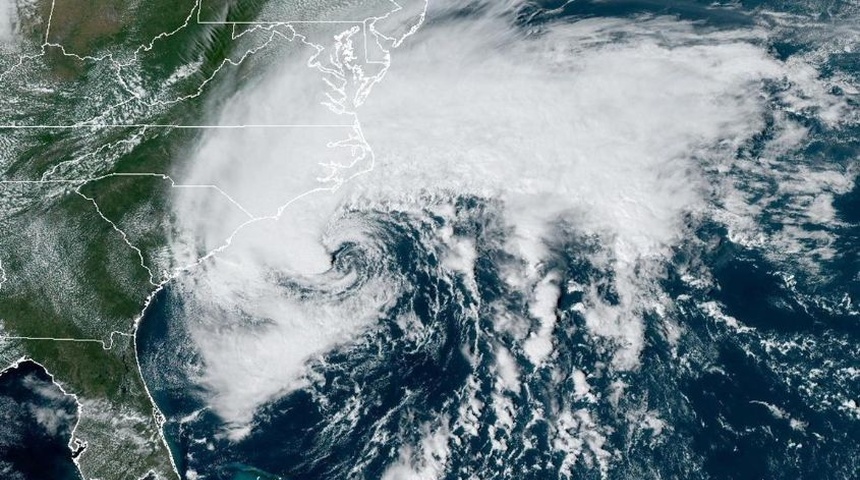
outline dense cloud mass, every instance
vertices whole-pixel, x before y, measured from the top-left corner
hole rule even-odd
[[[350,65],[353,83],[322,80],[302,49],[291,50],[269,66],[263,78],[244,87],[213,116],[215,124],[267,126],[209,130],[176,175],[183,183],[218,185],[232,201],[219,207],[198,199],[179,199],[172,205],[180,227],[173,249],[181,265],[211,253],[179,279],[173,294],[181,299],[182,337],[194,352],[186,366],[200,400],[219,420],[218,438],[236,442],[263,437],[275,411],[307,396],[326,419],[318,424],[320,445],[336,445],[342,436],[365,435],[358,470],[384,462],[383,478],[438,478],[461,462],[467,436],[488,435],[480,461],[544,450],[559,475],[568,476],[579,466],[607,475],[620,460],[612,435],[624,430],[644,444],[681,431],[647,396],[665,395],[647,387],[644,401],[625,397],[637,376],[681,375],[671,366],[653,367],[655,344],[674,362],[683,350],[705,363],[707,347],[683,340],[697,327],[683,323],[694,312],[747,332],[715,301],[690,298],[720,292],[718,267],[705,257],[729,239],[741,249],[779,244],[761,252],[766,260],[796,266],[811,258],[837,258],[834,198],[851,190],[857,172],[840,164],[787,163],[790,153],[807,147],[814,128],[836,130],[855,120],[849,103],[833,89],[845,79],[821,77],[809,58],[775,56],[766,26],[752,23],[720,29],[674,17],[567,18],[528,25],[512,14],[526,7],[517,3],[461,6],[435,1],[425,14],[403,17],[421,26],[386,44],[390,66],[364,65],[350,34],[337,35],[322,56],[342,68]],[[444,400],[404,387],[376,425],[370,411],[382,404],[358,398],[377,381],[391,387],[398,372],[378,362],[423,350],[444,376],[420,385]],[[799,222],[774,231],[760,223],[764,214],[805,219],[823,226],[813,235]],[[354,381],[354,399],[342,403],[333,396],[344,377]],[[399,417],[415,419],[407,435]],[[706,238],[718,231],[727,232],[724,241]],[[201,409],[183,421],[196,422]],[[456,364],[470,372],[458,377]],[[545,421],[546,432],[531,429]]]
[[[385,480],[853,478],[860,468],[860,387],[856,351],[860,338],[860,2],[566,0],[0,0],[0,370],[0,477],[4,478]]]
[[[373,169],[334,192],[318,191],[289,205],[275,221],[240,230],[230,248],[190,280],[196,293],[207,299],[200,314],[205,325],[195,337],[207,361],[203,378],[217,395],[213,405],[230,421],[247,421],[254,407],[290,390],[300,375],[302,362],[370,326],[397,287],[381,279],[365,286],[343,305],[294,303],[285,297],[269,272],[282,268],[301,274],[329,269],[327,232],[359,227],[338,223],[338,212],[357,204],[365,208],[421,209],[424,196],[469,195],[501,201],[510,229],[509,252],[527,263],[516,282],[526,288],[559,288],[539,286],[536,267],[547,258],[546,246],[560,218],[611,243],[610,254],[620,301],[616,306],[595,301],[586,312],[595,333],[619,339],[618,368],[634,368],[642,345],[641,310],[649,308],[643,298],[669,248],[684,232],[685,215],[707,211],[710,189],[704,171],[730,162],[737,146],[761,130],[766,106],[761,85],[787,77],[797,83],[799,94],[820,94],[820,89],[802,68],[775,61],[759,43],[760,31],[701,32],[692,24],[668,18],[593,20],[547,26],[543,32],[527,36],[491,11],[486,17],[432,21],[394,53],[394,65],[357,116],[375,158]],[[187,178],[190,183],[214,183],[237,199],[272,200],[257,210],[267,213],[320,186],[317,180],[331,148],[322,145],[340,140],[344,129],[332,128],[310,134],[316,145],[300,151],[309,135],[299,127],[242,135],[217,131],[203,145],[218,144],[217,149],[202,149]],[[308,85],[290,90],[278,79],[261,82],[260,90],[241,95],[238,100],[277,99],[265,108],[286,112],[306,98]],[[268,320],[263,326],[212,328],[209,322],[234,322],[228,306],[245,309],[249,316]],[[208,221],[208,215],[191,208],[177,212],[190,222]],[[194,224],[214,246],[226,238],[205,233],[208,224]],[[429,15],[444,18],[446,11],[438,6]],[[254,112],[227,106],[227,112]],[[244,123],[242,117],[221,120]]]

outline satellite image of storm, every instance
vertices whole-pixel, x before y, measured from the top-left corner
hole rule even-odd
[[[859,480],[860,461],[860,0],[0,0],[0,480]]]

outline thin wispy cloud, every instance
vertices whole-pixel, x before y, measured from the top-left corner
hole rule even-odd
[[[541,33],[528,36],[492,11],[483,19],[432,21],[392,53],[392,67],[357,112],[361,132],[372,151],[372,169],[333,191],[318,191],[284,207],[279,221],[261,222],[239,232],[224,252],[181,281],[191,307],[191,334],[204,362],[198,379],[207,389],[213,409],[240,434],[246,431],[256,408],[301,386],[306,360],[356,337],[375,323],[406,286],[381,275],[350,289],[352,279],[330,271],[330,252],[347,241],[373,245],[374,228],[343,213],[350,210],[412,211],[420,216],[424,197],[478,196],[501,203],[511,234],[505,248],[525,265],[508,279],[532,297],[531,314],[544,326],[525,349],[538,364],[553,350],[553,302],[562,286],[540,269],[560,219],[604,240],[606,247],[592,260],[611,269],[619,302],[607,305],[588,284],[581,310],[592,333],[615,341],[614,369],[636,369],[644,340],[642,316],[652,307],[665,256],[685,232],[687,215],[710,211],[714,191],[706,171],[733,160],[737,147],[763,129],[766,101],[762,91],[764,82],[788,78],[801,88],[818,87],[805,69],[776,60],[768,53],[757,30],[702,32],[693,24],[670,18],[590,20],[546,26]],[[183,174],[189,183],[214,183],[236,199],[249,199],[256,211],[270,212],[299,195],[325,186],[326,164],[344,161],[344,150],[328,148],[350,131],[285,129],[241,134],[211,131]],[[283,113],[308,101],[307,84],[293,90],[273,76],[235,99]],[[176,215],[189,231],[199,231],[213,249],[223,243],[223,231],[214,229],[201,205],[176,204]],[[284,275],[311,284],[314,294],[297,296],[282,285]],[[229,121],[241,123],[260,113],[228,103]],[[288,57],[272,73],[303,68],[302,58]],[[467,273],[475,255],[462,254],[448,263]],[[446,7],[437,5],[429,14],[443,19]]]

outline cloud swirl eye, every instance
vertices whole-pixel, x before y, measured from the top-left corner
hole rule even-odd
[[[193,241],[219,252],[172,286],[171,301],[183,305],[175,326],[193,353],[186,366],[207,416],[206,439],[228,450],[254,444],[276,425],[309,435],[307,459],[292,450],[284,455],[296,464],[280,473],[335,471],[342,479],[377,471],[381,478],[443,478],[449,472],[492,471],[495,478],[516,478],[500,466],[534,455],[560,477],[572,477],[577,468],[608,477],[623,455],[613,433],[624,432],[640,446],[677,433],[657,399],[670,393],[646,382],[660,376],[679,389],[687,362],[702,366],[711,355],[706,322],[745,328],[722,310],[732,305],[719,262],[710,264],[721,248],[760,248],[762,199],[774,194],[767,211],[785,215],[797,208],[826,225],[834,222],[833,198],[850,190],[855,174],[837,165],[786,165],[785,156],[803,149],[815,129],[837,131],[850,115],[850,107],[807,62],[776,58],[766,27],[747,23],[721,27],[665,16],[561,18],[528,24],[510,11],[526,12],[519,3],[485,4],[467,10],[444,2],[432,4],[422,27],[388,50],[391,64],[368,88],[286,73],[307,67],[308,59],[295,52],[271,63],[264,78],[228,99],[217,120],[226,124],[253,125],[325,96],[322,106],[302,110],[302,121],[321,128],[293,125],[207,132],[179,174],[187,183],[219,185],[253,217],[227,238],[205,202],[177,201],[172,208],[181,228],[174,249],[184,262]],[[790,252],[805,244],[823,258],[836,237],[826,226],[817,234],[787,226],[771,236]],[[351,30],[327,44],[333,63],[357,79],[371,78],[355,64]],[[785,269],[797,258],[764,249],[763,258]],[[702,458],[689,441],[678,448],[691,458]],[[788,171],[808,172],[804,186],[791,180]],[[666,408],[696,408],[673,396]],[[776,190],[790,207],[777,211]],[[682,366],[654,366],[656,357]]]

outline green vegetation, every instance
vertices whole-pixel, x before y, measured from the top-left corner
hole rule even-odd
[[[20,342],[27,355],[42,364],[67,391],[76,394],[81,405],[80,422],[74,436],[88,443],[88,449],[80,459],[82,470],[88,478],[138,478],[150,470],[157,472],[164,478],[173,477],[167,450],[160,440],[152,406],[138,373],[132,337],[117,335],[111,349],[105,351],[100,344],[91,342],[64,342],[37,340],[24,340]]]
[[[170,257],[166,247],[172,223],[167,202],[171,198],[172,182],[161,176],[111,176],[87,184],[80,188],[81,193],[96,201],[103,215],[121,229],[133,245],[140,249],[145,263],[151,269],[156,283],[165,277],[171,269],[169,262]]]
[[[132,339],[133,323],[152,287],[147,273],[139,264],[139,258],[110,224],[99,216],[91,202],[72,192],[66,193],[43,203],[36,198],[30,208],[4,221],[5,235],[0,241],[0,251],[6,252],[4,267],[8,278],[0,296],[0,315],[5,335],[23,337],[86,339],[95,341],[17,339],[19,353],[40,363],[71,393],[76,394],[82,403],[81,427],[75,434],[90,445],[82,460],[83,473],[92,478],[126,478],[132,472],[135,479],[150,469],[171,476],[167,450],[160,440],[151,402],[139,375]],[[32,183],[35,194],[45,195],[44,187]],[[107,351],[100,341],[111,347]],[[127,445],[118,451],[116,445]]]
[[[49,42],[64,45],[67,51],[81,56],[92,55],[98,48],[112,43],[117,35],[134,19],[129,14],[129,0],[55,0],[51,22],[51,29],[48,38]]]
[[[20,28],[26,39],[30,41],[33,45],[40,45],[44,42],[47,24],[52,4],[52,0],[34,0],[35,8],[31,9],[18,9],[18,16],[21,22]]]
[[[245,22],[250,21],[257,17],[265,2],[260,0],[203,0],[202,3],[200,17],[202,21],[218,21]]]
[[[9,234],[0,239],[0,246],[4,252],[11,252],[4,264],[8,280],[3,287],[3,294],[0,298],[0,310],[6,329],[21,336],[58,337],[60,333],[76,338],[108,339],[112,331],[132,332],[131,320],[138,314],[151,289],[147,272],[140,265],[140,259],[108,222],[100,217],[91,202],[71,192],[48,206],[39,205],[11,219],[8,224]]]
[[[169,173],[184,159],[189,148],[199,139],[200,131],[191,129],[154,128],[147,131],[142,142],[132,151],[118,159],[111,169],[109,173]]]
[[[200,137],[200,132],[192,129],[121,127],[72,128],[0,131],[0,178],[35,181],[43,178],[72,180],[68,183],[18,184],[0,207],[14,202],[14,210],[0,212],[0,253],[7,278],[0,291],[0,323],[2,335],[24,338],[0,341],[0,357],[7,361],[25,355],[45,366],[60,384],[82,402],[76,437],[90,445],[80,460],[85,477],[105,480],[139,478],[150,470],[165,478],[173,478],[168,453],[159,436],[152,405],[138,371],[133,342],[134,322],[154,288],[137,252],[128,242],[140,249],[144,262],[158,280],[171,266],[167,249],[173,223],[170,212],[171,181],[159,176],[101,176],[112,173],[168,173],[176,171]],[[9,78],[8,93],[0,102],[4,122],[31,125],[68,125],[95,118],[107,124],[201,124],[204,111],[217,107],[221,99],[197,94],[202,82],[219,73],[207,89],[233,90],[247,73],[232,67],[219,70],[226,58],[237,58],[266,38],[247,35],[238,49],[230,25],[191,24],[173,35],[152,39],[183,25],[196,0],[56,0],[48,41],[62,45],[69,54],[100,56],[110,53],[123,66],[65,55],[59,47],[46,47],[44,56],[27,59]],[[257,0],[206,0],[205,20],[251,21],[265,3]],[[39,0],[35,16],[25,25],[35,45],[42,43],[52,0]],[[126,84],[146,93],[142,99],[133,98]],[[170,102],[188,95],[195,95],[178,103]],[[189,75],[175,75],[183,67]]]
[[[101,344],[96,342],[53,341],[37,340],[22,340],[21,343],[28,356],[39,362],[61,382],[68,390],[88,399],[108,399],[113,403],[130,407],[144,415],[148,415],[152,408],[139,377],[130,337],[116,335],[110,350],[105,350]]]

